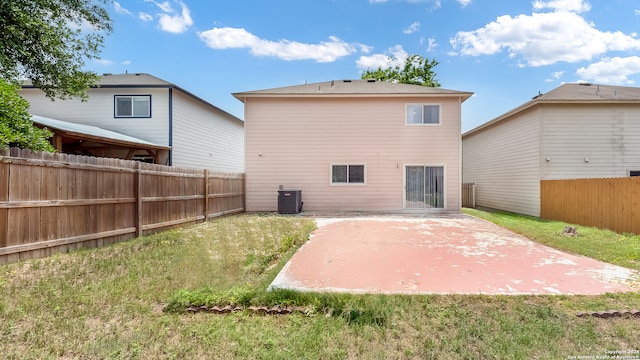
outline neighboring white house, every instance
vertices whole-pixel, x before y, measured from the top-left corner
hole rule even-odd
[[[640,88],[586,84],[565,84],[545,94],[539,95],[522,105],[482,125],[463,134],[463,182],[476,184],[476,205],[535,216],[540,216],[540,180],[555,179],[622,177],[640,175]]]
[[[90,88],[87,93],[90,98],[85,103],[78,99],[50,101],[40,89],[29,86],[23,86],[19,94],[29,101],[31,114],[68,122],[89,125],[123,134],[157,145],[170,148],[168,156],[160,157],[159,163],[174,166],[204,168],[228,172],[244,172],[244,125],[243,121],[185,90],[173,84],[148,74],[138,73],[136,74],[104,74],[100,79],[99,86]],[[133,155],[136,159],[148,156],[144,151],[138,151]]]
[[[317,211],[339,210],[400,212],[405,211],[459,211],[461,202],[461,103],[470,97],[472,93],[421,86],[362,80],[339,80],[232,94],[245,104],[246,160],[246,211],[276,211],[279,185],[287,189],[301,189],[304,210]]]

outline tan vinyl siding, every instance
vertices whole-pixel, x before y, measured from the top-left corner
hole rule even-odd
[[[594,178],[599,177],[621,177],[628,176],[630,170],[640,170],[640,110],[639,105],[621,104],[591,104],[563,105],[544,104],[542,108],[543,130],[543,150],[542,157],[551,159],[543,162],[542,179]]]
[[[64,121],[96,126],[121,133],[160,145],[169,145],[168,89],[144,89],[126,88],[120,89],[106,88],[88,89],[89,100],[84,102],[78,99],[52,101],[44,96],[43,92],[37,89],[21,89],[19,94],[30,102],[29,112],[34,115],[38,115]],[[114,95],[151,95],[151,118],[114,118]]]
[[[214,109],[201,103],[179,91],[173,90],[173,149],[172,158],[174,166],[204,168],[227,172],[244,172],[244,134],[243,123],[223,112]]]
[[[277,191],[280,184],[287,189],[301,189],[305,210],[402,211],[404,194],[403,173],[405,164],[446,164],[447,210],[459,210],[460,103],[458,98],[429,98],[422,101],[411,98],[363,98],[322,99],[304,98],[279,99],[275,98],[247,98],[245,104],[247,211],[277,211]],[[405,126],[405,103],[440,103],[442,107],[442,126]],[[366,185],[351,185],[331,186],[330,181],[330,164],[366,164]]]
[[[490,127],[464,137],[463,142],[463,183],[476,183],[476,205],[482,206],[535,216],[539,216],[540,201],[539,197],[540,163],[540,123],[537,116],[538,110],[534,107],[511,119],[505,119],[497,126]]]

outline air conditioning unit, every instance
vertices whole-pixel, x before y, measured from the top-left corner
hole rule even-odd
[[[278,190],[278,214],[299,214],[302,210],[302,199],[301,190]]]

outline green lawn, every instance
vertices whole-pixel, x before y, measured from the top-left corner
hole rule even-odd
[[[487,358],[530,359],[566,358],[570,356],[605,356],[607,351],[640,349],[640,318],[597,319],[576,317],[577,312],[640,308],[640,294],[611,294],[600,296],[405,296],[302,294],[290,292],[266,293],[266,287],[291,255],[308,237],[315,226],[310,219],[252,214],[218,219],[202,224],[145,237],[98,249],[86,250],[30,261],[0,266],[0,357],[8,359],[313,359],[483,359]],[[259,305],[280,303],[304,306],[306,313],[265,316],[246,311],[225,315],[183,312],[190,303]],[[631,245],[627,251],[610,251],[621,263],[638,269],[637,237],[626,237]],[[519,227],[550,235],[558,230],[534,219],[524,218]],[[583,238],[585,243],[605,241],[596,234]],[[476,216],[499,216],[475,211]],[[581,253],[580,247],[570,251]]]
[[[633,269],[640,270],[640,236],[631,234],[619,234],[612,231],[576,225],[571,225],[560,221],[544,220],[539,218],[502,211],[492,210],[463,209],[464,213],[489,221],[541,243],[562,250],[583,255],[614,264]],[[566,225],[577,226],[578,236],[567,236],[562,234]]]

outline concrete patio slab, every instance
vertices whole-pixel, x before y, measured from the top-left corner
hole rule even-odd
[[[401,216],[372,216],[315,218],[318,228],[312,235],[310,240],[298,250],[274,280],[270,288],[284,288],[305,291],[324,291],[358,293],[437,294],[576,294],[594,295],[610,292],[638,292],[638,272],[582,256],[572,255],[537,243],[491,223],[465,215],[446,215],[429,217]]]

